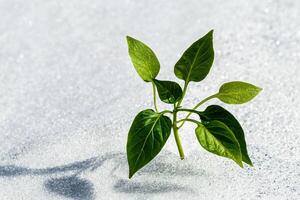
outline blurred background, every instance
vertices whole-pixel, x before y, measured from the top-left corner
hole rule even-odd
[[[0,200],[41,200],[72,199],[76,200],[139,199],[244,199],[300,199],[300,131],[299,118],[300,102],[299,97],[300,69],[300,1],[294,0],[213,1],[205,0],[176,1],[170,0],[125,0],[121,1],[111,0],[55,0],[51,1],[33,0],[0,0]],[[125,37],[129,35],[144,41],[156,52],[161,64],[159,79],[177,80],[182,86],[183,81],[176,79],[173,70],[174,65],[188,46],[214,28],[215,61],[210,73],[204,81],[190,84],[184,105],[192,106],[205,97],[215,93],[223,82],[235,80],[250,82],[263,88],[263,92],[249,104],[228,106],[214,100],[206,104],[219,104],[230,110],[240,121],[245,131],[249,154],[255,166],[241,169],[231,161],[208,153],[202,149],[195,138],[193,125],[184,127],[181,132],[182,141],[186,154],[186,160],[180,161],[173,136],[171,136],[161,154],[130,181],[128,177],[128,169],[125,151],[128,130],[137,111],[152,107],[152,86],[143,82],[136,73],[129,59]],[[159,104],[160,109],[165,105]]]

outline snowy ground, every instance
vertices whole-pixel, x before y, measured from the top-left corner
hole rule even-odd
[[[235,199],[239,200],[266,199],[293,200],[300,199],[300,115],[300,1],[284,0],[225,1],[195,0],[186,1],[162,0],[151,1],[137,0],[108,1],[100,0],[51,0],[0,0],[0,200],[50,200],[69,199],[73,200],[146,199],[160,200],[165,199]],[[213,68],[205,81],[191,84],[185,104],[191,106],[217,90],[221,83],[232,80],[244,80],[260,86],[265,89],[252,103],[240,106],[224,106],[232,111],[241,122],[246,132],[249,153],[255,167],[242,169],[230,161],[210,154],[203,150],[195,139],[193,127],[188,125],[181,133],[187,159],[180,162],[173,136],[156,160],[139,172],[133,179],[129,181],[125,150],[127,132],[133,118],[138,111],[152,106],[151,85],[143,83],[134,71],[127,54],[126,35],[130,35],[144,41],[154,49],[160,60],[162,68],[159,79],[174,79],[173,66],[187,46],[213,28],[216,56]],[[221,103],[215,100],[209,103]]]

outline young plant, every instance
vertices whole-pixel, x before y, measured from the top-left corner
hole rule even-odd
[[[208,106],[203,112],[197,110],[201,105],[211,99],[216,98],[225,103],[230,104],[243,104],[253,99],[262,89],[251,84],[239,81],[224,83],[220,88],[218,92],[202,100],[191,109],[185,108],[181,105],[185,96],[188,86],[190,82],[200,82],[207,76],[213,63],[214,58],[213,41],[213,29],[204,36],[195,42],[185,51],[180,59],[175,65],[174,70],[176,77],[184,81],[183,91],[179,84],[173,81],[159,80],[156,78],[160,70],[160,64],[154,52],[144,43],[131,37],[127,36],[128,49],[131,60],[137,72],[144,81],[152,84],[154,97],[154,110],[150,109],[144,110],[137,114],[132,124],[128,134],[127,147],[127,156],[129,167],[129,178],[153,159],[162,149],[169,137],[172,129],[178,149],[180,158],[184,160],[184,154],[179,135],[179,129],[187,122],[195,123],[197,127],[195,130],[196,137],[201,146],[208,151],[214,154],[231,159],[243,168],[243,162],[251,166],[253,165],[248,155],[243,129],[235,117],[228,111],[222,107],[217,105]],[[156,89],[161,101],[168,104],[173,104],[173,110],[168,110],[158,111],[156,103]],[[181,119],[177,118],[178,112],[187,112],[186,118]],[[200,120],[190,119],[191,114],[198,116]],[[167,115],[168,114],[172,115],[172,121]]]

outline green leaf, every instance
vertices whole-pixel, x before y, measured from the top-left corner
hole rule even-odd
[[[145,44],[140,41],[133,38],[129,36],[127,36],[128,50],[132,62],[137,72],[144,81],[149,82],[153,79],[158,75],[160,69],[160,65],[158,60],[154,52]]]
[[[254,85],[244,82],[236,81],[232,81],[234,82],[229,82],[224,84],[220,87],[219,92],[216,97],[221,100],[223,102],[229,104],[242,104],[247,102],[253,99],[262,89]]]
[[[153,81],[155,84],[157,88],[160,99],[164,102],[169,104],[173,104],[177,102],[182,96],[182,90],[180,86],[180,85],[175,82],[169,81],[164,81],[153,79]]]
[[[202,147],[208,151],[215,154],[220,156],[229,158],[236,162],[240,167],[243,167],[242,160],[242,156],[239,144],[237,140],[231,130],[223,123],[219,121],[215,120],[207,123],[199,124],[195,131],[196,133],[197,138]]]
[[[129,179],[140,169],[152,160],[161,150],[165,144],[170,134],[171,130],[172,123],[170,119],[166,116],[159,113],[155,113],[152,109],[146,109],[148,110],[141,111],[135,118],[131,127],[129,131],[127,143],[127,156],[129,167]]]
[[[206,108],[204,112],[199,112],[200,117],[203,122],[209,122],[215,120],[217,120],[223,122],[234,134],[239,143],[241,149],[242,157],[242,161],[252,166],[252,162],[248,155],[246,143],[244,135],[244,132],[240,124],[234,116],[228,111],[220,106],[216,105],[211,105]]]
[[[214,58],[213,41],[213,30],[209,31],[206,35],[195,42],[187,49],[179,60],[175,65],[174,72],[176,76],[180,79],[184,80],[187,84],[191,81],[198,82],[203,80],[207,75],[208,74],[213,63]]]

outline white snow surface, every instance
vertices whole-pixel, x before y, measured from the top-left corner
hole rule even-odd
[[[155,200],[176,199],[206,200],[215,199],[245,200],[262,199],[295,200],[300,198],[300,99],[300,1],[292,0],[212,1],[208,0],[156,0],[152,1],[138,0],[72,0],[0,0],[0,200],[78,200],[151,199]],[[173,135],[169,139],[161,153],[129,181],[126,154],[126,143],[128,130],[135,115],[141,110],[152,107],[152,86],[142,81],[135,72],[127,53],[126,34],[135,37],[145,42],[156,52],[161,64],[159,79],[179,80],[174,76],[173,67],[184,51],[193,42],[210,30],[214,29],[215,60],[211,72],[203,82],[190,84],[184,106],[191,107],[203,98],[216,92],[222,83],[234,80],[246,81],[262,87],[263,91],[256,99],[245,105],[225,105],[216,100],[206,103],[223,105],[239,119],[245,131],[248,150],[254,166],[241,169],[231,161],[208,153],[201,147],[196,139],[193,125],[188,125],[180,131],[186,159],[180,161]],[[159,103],[160,110],[169,107]]]

